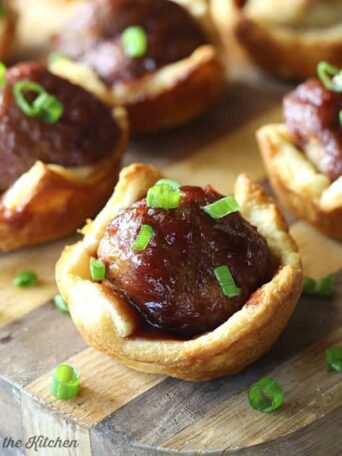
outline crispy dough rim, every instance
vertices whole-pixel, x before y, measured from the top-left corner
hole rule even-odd
[[[0,60],[7,61],[11,55],[11,54],[16,37],[16,28],[18,20],[18,15],[9,4],[5,4],[8,9],[5,17],[0,18]]]
[[[73,232],[84,222],[86,218],[94,215],[103,206],[111,192],[117,178],[121,162],[121,158],[126,148],[128,136],[128,126],[125,112],[120,107],[113,111],[114,118],[121,128],[121,136],[109,157],[97,165],[75,168],[67,168],[58,165],[48,164],[38,161],[25,173],[4,193],[0,197],[0,250],[8,251],[62,237]]]
[[[303,79],[315,74],[317,65],[322,60],[326,60],[335,65],[340,65],[342,56],[342,23],[329,27],[319,27],[302,31],[294,28],[282,26],[274,23],[258,20],[245,14],[243,10],[238,9],[234,4],[234,0],[212,0],[211,9],[213,20],[228,51],[233,35],[252,60],[268,72],[289,78]]]
[[[224,83],[224,74],[223,67],[216,50],[213,45],[203,45],[196,49],[189,57],[172,64],[163,67],[155,72],[137,80],[124,83],[118,83],[111,87],[107,87],[97,76],[94,71],[78,63],[67,60],[56,60],[50,67],[50,71],[71,81],[76,84],[80,85],[97,96],[110,106],[124,106],[127,110],[131,128],[133,134],[142,134],[170,127],[187,122],[205,111],[219,96],[223,89]]]
[[[257,137],[263,159],[273,187],[281,200],[288,209],[299,217],[304,219],[315,225],[319,229],[326,234],[337,240],[342,240],[342,176],[332,183],[325,175],[317,171],[309,160],[294,144],[290,134],[284,124],[272,124],[260,128],[257,133]]]
[[[85,227],[83,240],[65,249],[56,266],[56,276],[59,289],[63,297],[68,303],[72,318],[82,335],[89,344],[128,366],[146,372],[160,373],[188,380],[205,380],[237,372],[264,354],[273,344],[291,316],[301,292],[302,284],[302,274],[300,258],[295,244],[289,234],[287,225],[272,199],[267,196],[259,185],[255,184],[242,174],[238,179],[235,188],[235,195],[241,207],[241,212],[266,238],[271,252],[278,260],[281,266],[270,282],[264,285],[253,294],[243,308],[215,330],[193,339],[185,341],[155,340],[134,336],[135,320],[126,304],[117,300],[100,284],[91,282],[89,274],[89,258],[96,253],[97,247],[108,223],[121,209],[144,197],[147,191],[162,175],[153,166],[134,164],[122,170],[115,191],[105,207],[96,218]]]

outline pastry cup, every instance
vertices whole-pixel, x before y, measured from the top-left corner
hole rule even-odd
[[[147,191],[162,175],[153,166],[134,164],[121,171],[119,181],[112,196],[100,214],[83,229],[84,236],[83,240],[65,249],[56,266],[56,276],[59,289],[69,308],[73,320],[86,341],[95,348],[106,353],[121,363],[140,371],[163,374],[187,380],[202,381],[238,372],[268,351],[287,323],[294,309],[302,289],[302,274],[300,258],[295,244],[289,234],[287,225],[272,199],[265,194],[261,187],[242,174],[237,180],[235,188],[235,195],[240,205],[243,216],[258,228],[259,232],[266,238],[277,268],[271,281],[253,293],[244,306],[223,324],[213,331],[188,340],[173,340],[162,336],[150,338],[136,333],[136,315],[126,302],[114,297],[105,286],[90,280],[89,259],[96,254],[99,243],[108,223],[119,211],[144,197]]]
[[[113,114],[121,129],[121,137],[108,158],[93,166],[87,166],[75,168],[66,168],[60,165],[48,164],[38,161],[25,173],[5,192],[0,197],[0,251],[9,251],[31,245],[39,244],[48,241],[59,238],[71,233],[83,224],[87,217],[95,215],[102,207],[111,193],[113,186],[116,182],[121,162],[121,158],[127,144],[128,130],[126,117],[124,111],[118,108]]]
[[[297,148],[285,125],[281,124],[274,124],[261,127],[257,133],[257,137],[266,168],[273,188],[281,201],[289,211],[311,223],[324,233],[337,240],[342,241],[342,176],[333,182],[326,176],[318,171],[305,155]]]
[[[273,74],[287,78],[304,79],[315,74],[317,65],[322,60],[326,60],[338,66],[341,64],[342,46],[342,22],[337,22],[334,26],[301,27],[299,16],[304,14],[302,9],[307,8],[308,0],[282,1],[280,6],[277,0],[254,2],[248,10],[238,8],[234,0],[212,0],[211,8],[213,20],[228,52],[231,45],[232,39],[236,39],[252,61],[265,70]]]
[[[5,1],[4,4],[6,8],[6,15],[0,18],[0,60],[7,61],[11,57],[11,53],[16,39],[16,31],[17,21],[18,17],[16,11],[12,7],[10,3]]]
[[[189,57],[172,64],[167,65],[152,73],[133,81],[117,83],[111,87],[106,86],[92,70],[81,64],[67,60],[57,60],[50,65],[50,71],[79,85],[98,96],[107,104],[111,106],[124,106],[127,110],[131,128],[132,134],[145,134],[150,132],[175,126],[189,121],[204,112],[219,96],[223,89],[224,83],[224,72],[217,52],[212,45],[203,45],[196,49]]]

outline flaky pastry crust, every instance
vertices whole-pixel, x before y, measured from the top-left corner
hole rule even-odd
[[[257,137],[266,168],[273,188],[286,208],[300,218],[307,220],[327,235],[342,242],[342,176],[332,183],[328,177],[316,170],[314,166],[309,160],[296,146],[293,139],[284,124],[275,124],[265,126],[258,130]]]
[[[238,8],[235,0],[212,0],[211,7],[213,20],[228,51],[231,46],[232,39],[236,39],[252,61],[265,70],[273,74],[288,78],[302,79],[315,75],[317,64],[322,60],[326,60],[340,67],[342,60],[342,21],[335,17],[336,22],[320,23],[320,18],[327,18],[327,5],[321,0],[323,10],[320,16],[317,11],[317,17],[310,17],[310,8],[311,0],[248,0],[244,8]],[[330,9],[331,20],[338,14],[335,7],[331,4]]]
[[[83,224],[87,217],[95,215],[101,208],[108,198],[117,179],[123,153],[127,144],[128,126],[125,112],[120,107],[113,112],[116,120],[121,129],[121,137],[108,158],[93,166],[87,166],[75,168],[66,168],[60,165],[46,164],[38,160],[28,172],[22,175],[7,191],[0,195],[0,251],[9,251],[59,238],[71,233]]]
[[[111,87],[105,85],[92,70],[78,63],[67,60],[57,60],[50,65],[50,71],[83,87],[96,95],[109,106],[124,106],[127,110],[131,128],[132,134],[144,134],[178,125],[189,121],[204,112],[218,97],[223,89],[224,81],[223,69],[217,52],[212,45],[204,45],[197,48],[190,57],[165,66],[155,72],[133,81],[117,83]]]
[[[10,58],[11,54],[16,38],[16,29],[18,17],[16,12],[10,3],[5,1],[3,4],[5,5],[6,11],[5,15],[0,17],[0,60],[6,61]]]
[[[253,293],[242,309],[236,313],[217,329],[192,339],[183,341],[159,338],[149,338],[135,333],[136,325],[135,314],[127,303],[114,297],[105,286],[90,280],[89,265],[90,257],[96,254],[99,243],[109,222],[119,211],[144,197],[147,191],[162,175],[153,166],[134,164],[121,171],[119,181],[112,196],[100,214],[83,229],[84,236],[83,240],[65,249],[56,266],[56,276],[59,290],[68,304],[72,318],[82,335],[89,344],[97,349],[106,353],[125,365],[144,372],[159,373],[187,380],[202,381],[237,372],[260,357],[271,347],[290,318],[301,292],[302,284],[302,274],[300,258],[295,244],[289,234],[287,225],[272,199],[265,194],[261,187],[242,174],[237,180],[235,188],[235,195],[240,205],[243,216],[258,228],[259,232],[265,237],[273,257],[278,266],[272,280]]]

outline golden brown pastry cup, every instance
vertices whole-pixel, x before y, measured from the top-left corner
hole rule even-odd
[[[16,39],[16,31],[18,19],[17,12],[13,8],[12,4],[8,0],[3,3],[6,8],[6,12],[5,16],[0,17],[0,61],[7,61],[11,56],[12,52]]]
[[[237,7],[234,0],[212,0],[211,5],[212,18],[214,22],[228,53],[233,39],[238,42],[252,61],[263,69],[270,73],[286,78],[303,79],[316,74],[317,65],[320,61],[325,60],[340,67],[342,59],[342,23],[329,27],[321,27],[302,29],[295,20],[293,27],[280,24],[281,16],[286,13],[291,16],[291,12],[287,9],[285,13],[275,0],[268,2],[269,11],[263,9],[260,15],[260,10],[250,11],[247,15],[244,10]],[[293,2],[284,0],[286,8],[296,8]],[[300,4],[308,1],[301,0]],[[261,4],[266,5],[265,0]],[[278,21],[274,16],[278,16]]]
[[[58,60],[50,65],[50,71],[75,83],[82,86],[87,90],[92,92],[110,106],[124,106],[127,110],[132,134],[144,134],[159,130],[176,126],[188,122],[202,113],[217,100],[223,89],[224,83],[224,72],[217,52],[212,45],[204,45],[195,50],[193,54],[187,58],[172,64],[165,66],[153,73],[149,74],[142,78],[124,83],[118,83],[111,87],[106,86],[93,71],[80,64],[66,60]]]
[[[108,158],[95,165],[76,168],[69,168],[37,161],[28,172],[24,174],[4,193],[0,195],[0,251],[8,251],[53,240],[70,234],[83,224],[87,217],[95,215],[101,208],[108,198],[117,179],[122,157],[127,144],[128,130],[126,115],[124,111],[118,108],[113,114],[121,129],[121,137]]]
[[[240,205],[243,216],[253,224],[266,239],[273,258],[277,263],[278,267],[271,281],[267,283],[254,292],[243,307],[218,328],[195,338],[184,341],[159,338],[149,338],[135,333],[136,325],[135,311],[130,308],[127,303],[113,296],[103,284],[91,282],[89,268],[90,258],[96,254],[99,243],[110,220],[124,208],[145,197],[147,190],[162,176],[155,167],[141,164],[134,164],[122,170],[115,191],[105,207],[96,218],[85,227],[83,240],[65,249],[56,266],[56,276],[59,290],[68,304],[73,321],[88,344],[112,357],[121,363],[140,371],[163,374],[187,380],[202,381],[238,372],[268,351],[286,325],[294,309],[302,289],[302,272],[300,258],[295,244],[289,234],[287,225],[272,199],[265,194],[261,187],[242,174],[237,180],[235,187],[235,195]]]
[[[325,234],[337,240],[342,241],[342,176],[332,183],[328,177],[316,170],[314,166],[309,160],[296,146],[285,125],[281,124],[274,124],[261,127],[257,133],[257,137],[264,162],[273,188],[281,201],[288,210],[300,218],[308,221]]]

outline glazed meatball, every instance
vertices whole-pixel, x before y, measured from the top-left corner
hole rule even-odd
[[[98,249],[98,256],[106,264],[107,280],[114,289],[125,295],[129,303],[143,316],[144,320],[154,327],[181,336],[190,337],[216,328],[242,307],[250,295],[270,277],[270,256],[266,240],[237,212],[216,220],[203,211],[203,207],[221,198],[210,186],[205,189],[197,187],[181,187],[181,200],[179,208],[171,210],[153,209],[147,207],[145,199],[124,210],[111,221]],[[214,274],[214,269],[223,265],[228,266],[236,284],[242,290],[239,296],[231,298],[225,296]],[[131,247],[143,223],[151,225],[155,232],[147,248],[141,252],[134,252]]]
[[[78,15],[61,34],[55,37],[54,42],[55,48],[66,55],[89,66],[110,86],[117,81],[133,80],[153,71],[167,64],[172,63],[189,56],[197,47],[206,42],[206,38],[201,28],[188,12],[183,7],[169,0],[96,0],[86,5],[79,11]],[[122,45],[121,36],[124,30],[131,26],[141,26],[146,32],[148,44],[147,52],[142,58],[132,58],[126,55]]]
[[[316,79],[311,79],[301,85],[287,96],[284,101],[284,114],[287,127],[295,139],[298,145],[308,156],[310,160],[314,163],[318,170],[326,174],[330,179],[334,180],[342,175],[342,128],[339,121],[339,114],[342,109],[342,93],[337,93],[326,89],[320,81]]]
[[[93,96],[81,88],[65,80],[50,73],[42,63],[25,63],[13,67],[7,71],[6,80],[6,85],[0,93],[0,191],[5,191],[24,173],[29,170],[37,160],[69,167],[75,167],[97,163],[111,153],[120,134],[119,128],[113,119],[110,109],[105,106]],[[46,123],[42,119],[27,116],[18,105],[13,90],[16,83],[23,80],[33,81],[42,85],[46,91],[55,96],[63,104],[63,115],[55,124]],[[37,96],[28,91],[26,95],[28,99]]]

